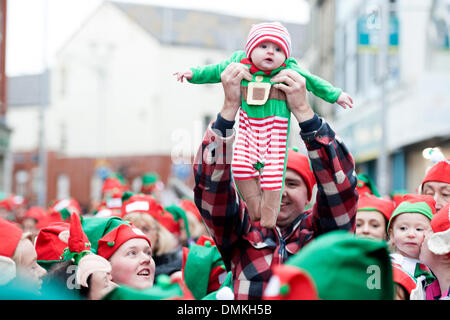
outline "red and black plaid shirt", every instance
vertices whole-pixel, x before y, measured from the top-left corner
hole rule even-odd
[[[306,133],[302,132],[301,137],[305,142],[317,182],[318,191],[316,201],[313,208],[300,214],[288,229],[283,231],[284,237],[278,227],[270,229],[260,227],[259,222],[253,223],[249,219],[245,205],[234,188],[231,172],[232,147],[235,135],[224,138],[212,130],[210,125],[204,137],[201,147],[198,151],[194,164],[195,185],[194,190],[195,202],[217,245],[227,268],[233,275],[233,286],[236,299],[261,299],[266,285],[271,275],[271,266],[282,263],[290,256],[296,253],[312,239],[324,233],[338,229],[353,231],[357,206],[358,195],[356,189],[357,182],[353,157],[326,122],[322,120],[322,125],[317,131]]]

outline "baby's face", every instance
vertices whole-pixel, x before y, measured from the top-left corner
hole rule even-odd
[[[390,233],[391,240],[393,241],[398,252],[407,257],[418,259],[419,257],[420,251],[425,235],[425,233],[431,230],[430,220],[423,215],[418,213],[404,213],[395,218]]]
[[[270,71],[280,67],[286,59],[284,52],[280,46],[270,41],[266,41],[261,43],[253,49],[250,57],[254,65],[259,69],[263,71]]]

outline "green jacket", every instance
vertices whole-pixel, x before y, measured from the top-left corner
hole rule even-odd
[[[330,103],[335,103],[342,91],[342,89],[333,87],[329,82],[319,77],[300,67],[294,58],[291,57],[285,60],[286,68],[294,70],[303,76],[306,80],[306,88],[316,96]],[[203,66],[201,66],[190,68],[193,73],[193,78],[189,81],[194,84],[215,83],[221,82],[221,74],[230,63],[236,62],[240,62],[241,60],[246,58],[245,52],[243,50],[234,52],[230,58],[219,63]],[[272,76],[280,70],[280,68],[273,71],[271,75]]]

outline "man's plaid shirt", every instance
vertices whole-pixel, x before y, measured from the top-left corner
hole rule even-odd
[[[235,136],[234,132],[228,137],[224,137],[209,126],[196,156],[194,166],[195,187],[194,188],[195,202],[218,247],[227,268],[233,275],[233,286],[236,299],[260,299],[271,275],[271,266],[282,263],[290,256],[296,253],[312,239],[324,233],[338,229],[353,231],[357,206],[358,195],[356,189],[357,182],[353,157],[326,122],[322,118],[322,124],[318,130],[313,132],[301,132],[301,136],[305,143],[317,183],[318,191],[314,208],[301,213],[287,230],[283,230],[283,235],[278,227],[270,229],[260,227],[259,223],[250,222],[245,205],[234,188],[231,172],[232,147]]]

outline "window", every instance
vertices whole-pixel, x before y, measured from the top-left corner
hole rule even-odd
[[[57,199],[61,199],[70,198],[70,179],[68,175],[64,174],[59,174],[57,180]]]

